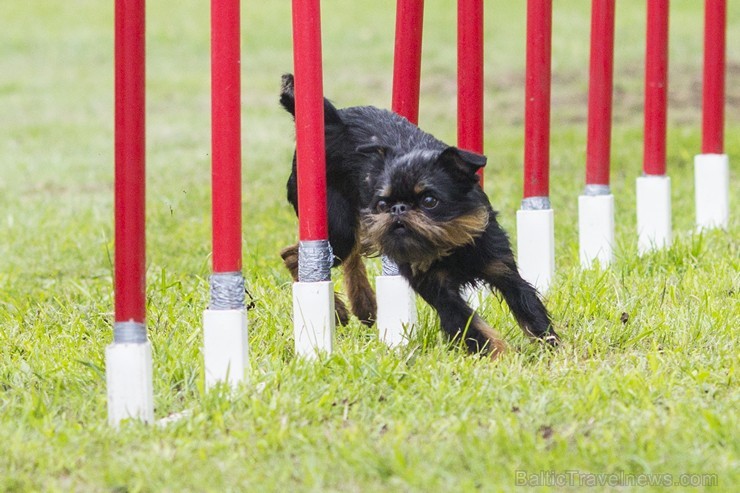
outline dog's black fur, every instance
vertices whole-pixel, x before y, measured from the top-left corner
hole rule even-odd
[[[375,298],[361,259],[362,255],[383,254],[398,264],[400,273],[420,296],[437,310],[443,329],[451,338],[462,338],[471,352],[486,351],[498,356],[506,347],[499,335],[469,308],[460,291],[467,286],[486,284],[500,292],[525,333],[554,345],[559,341],[548,314],[535,289],[519,275],[507,235],[496,222],[496,215],[479,183],[477,171],[486,164],[486,157],[449,146],[392,112],[368,106],[337,109],[326,99],[324,103],[329,240],[336,258],[334,266],[342,265],[353,313],[368,325],[375,319]],[[284,75],[280,101],[287,111],[294,115],[293,76]],[[296,160],[294,155],[292,171],[287,183],[288,199],[297,212]],[[297,244],[283,250],[282,255],[293,276],[297,277]],[[343,303],[338,300],[337,309],[340,321],[346,321],[348,315]]]

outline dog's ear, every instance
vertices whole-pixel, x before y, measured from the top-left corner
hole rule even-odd
[[[293,75],[288,73],[282,76],[281,81],[280,103],[291,115],[295,115],[294,81]]]
[[[438,159],[441,165],[445,167],[449,172],[456,176],[463,177],[474,181],[478,181],[477,172],[486,165],[487,161],[486,156],[472,152],[463,150],[456,147],[450,146],[445,149],[440,155]]]

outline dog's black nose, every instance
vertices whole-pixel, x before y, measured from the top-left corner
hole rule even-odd
[[[390,211],[392,215],[399,215],[403,214],[407,212],[408,208],[407,204],[400,202],[402,203],[397,203],[391,206]]]

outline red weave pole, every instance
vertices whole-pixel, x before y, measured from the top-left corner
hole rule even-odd
[[[115,5],[115,212],[115,321],[144,323],[145,317],[145,4],[144,0],[116,0]]]
[[[422,38],[424,0],[398,0],[397,3],[392,97],[392,110],[398,114],[405,117],[413,124],[418,124]]]
[[[724,150],[723,134],[724,128],[725,55],[726,43],[726,0],[706,0],[705,5],[703,93],[702,154],[722,154]]]
[[[645,83],[645,116],[644,157],[643,170],[645,175],[666,175],[666,126],[668,71],[668,34],[669,0],[652,0],[647,2],[647,33]]]
[[[211,0],[211,48],[212,178],[212,216],[213,272],[220,273],[241,271],[241,235],[242,231],[241,214],[241,123],[240,98],[240,0]]]
[[[299,230],[300,241],[327,240],[328,234],[325,159],[325,148],[321,45],[320,0],[293,0],[292,4],[295,86],[295,109]]]
[[[593,185],[609,185],[610,179],[610,152],[612,121],[613,62],[615,16],[615,0],[592,0],[590,64],[588,106],[588,123],[586,169],[586,184]]]
[[[458,87],[457,110],[457,141],[460,148],[481,154],[483,154],[483,123],[484,113],[483,109],[484,85],[483,56],[484,49],[483,36],[484,25],[483,18],[483,0],[458,0],[457,35],[457,79]],[[480,173],[482,187],[482,167]]]
[[[527,37],[526,60],[524,171],[524,198],[543,196],[549,196],[549,158],[550,112],[551,54],[552,0],[527,0]]]

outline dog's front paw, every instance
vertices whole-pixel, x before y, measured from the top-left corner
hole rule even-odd
[[[559,346],[561,341],[559,335],[553,331],[555,330],[550,329],[550,331],[540,337],[543,342],[549,346],[554,348]]]

